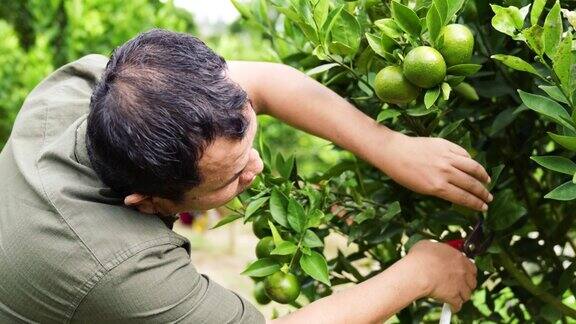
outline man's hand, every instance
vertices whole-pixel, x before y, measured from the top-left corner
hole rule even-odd
[[[413,246],[403,261],[410,263],[417,270],[424,282],[425,290],[425,296],[433,298],[450,304],[453,311],[458,313],[463,303],[469,300],[473,289],[477,286],[476,276],[477,272],[475,265],[461,252],[453,248],[446,244],[427,241],[420,241]]]
[[[228,61],[230,76],[248,92],[254,107],[259,113],[269,114],[301,129],[331,141],[373,164],[400,184],[420,193],[433,195],[457,204],[479,210],[485,209],[492,198],[483,185],[489,178],[485,170],[476,162],[472,160],[465,150],[454,144],[442,139],[409,137],[393,131],[381,125],[361,112],[344,99],[323,85],[295,69],[285,65],[273,63]]]
[[[421,241],[414,245],[406,257],[395,263],[379,274],[363,282],[316,301],[288,315],[267,323],[282,324],[302,323],[306,322],[322,324],[327,323],[333,324],[358,323],[381,323],[389,318],[416,300],[425,297],[431,297],[443,302],[448,302],[455,312],[459,311],[463,303],[470,299],[471,292],[476,286],[476,269],[472,262],[462,253],[446,244],[427,241]]]
[[[483,185],[490,181],[490,177],[482,166],[471,158],[469,154],[461,147],[444,139],[436,138],[410,137],[403,134],[383,129],[386,134],[382,136],[381,145],[382,149],[372,155],[370,162],[400,184],[416,192],[435,196],[469,208],[481,211],[487,210],[488,203],[492,201],[492,196]]]

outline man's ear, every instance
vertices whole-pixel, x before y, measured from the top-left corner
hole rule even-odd
[[[137,208],[140,212],[150,214],[156,214],[156,209],[152,197],[136,193],[134,193],[125,197],[124,202],[125,206],[133,207]]]

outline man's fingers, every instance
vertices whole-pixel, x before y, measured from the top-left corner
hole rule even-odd
[[[487,204],[482,200],[474,195],[452,184],[448,183],[446,187],[441,194],[441,198],[442,198],[456,204],[475,210],[482,211],[486,211],[488,208]]]
[[[471,158],[470,154],[463,148],[457,145],[452,143],[453,144],[450,149],[454,153],[466,158]]]
[[[477,285],[477,281],[476,276],[475,276],[471,274],[467,274],[466,277],[466,283],[468,287],[472,290],[474,290],[475,289]]]
[[[482,200],[486,203],[491,203],[492,197],[488,190],[475,178],[466,173],[459,171],[457,172],[450,181],[454,185],[474,195],[478,198]]]
[[[462,298],[459,296],[453,299],[448,302],[450,304],[452,312],[455,313],[459,312],[462,306],[463,302]]]
[[[462,299],[462,303],[464,303],[469,300],[471,296],[472,290],[466,289],[465,289],[460,292],[460,296]]]
[[[484,168],[479,163],[474,160],[470,158],[466,158],[462,156],[456,156],[453,163],[454,166],[464,172],[472,176],[480,181],[484,183],[489,183],[490,177]]]

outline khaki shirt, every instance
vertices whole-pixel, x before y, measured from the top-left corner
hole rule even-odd
[[[108,58],[98,55],[89,55],[54,72],[31,92],[18,115],[10,138],[0,155],[0,177],[2,185],[0,192],[0,323],[24,322],[59,323],[91,322],[98,323],[121,322],[156,323],[180,322],[189,323],[264,323],[264,318],[249,302],[198,273],[190,261],[188,240],[170,230],[157,216],[143,214],[122,205],[122,199],[100,182],[90,165],[85,146],[86,119],[92,88],[106,65]]]

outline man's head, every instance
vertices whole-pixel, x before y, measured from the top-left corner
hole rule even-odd
[[[102,181],[123,196],[126,204],[137,207],[142,212],[167,214],[194,209],[207,209],[221,205],[245,189],[262,169],[262,163],[252,144],[256,130],[256,116],[245,91],[229,78],[225,61],[198,39],[190,35],[160,30],[152,30],[138,36],[116,49],[92,95],[87,128],[87,146],[91,164]]]

